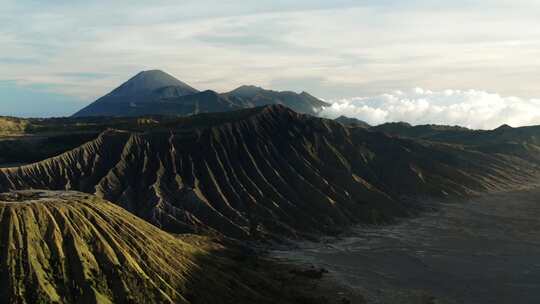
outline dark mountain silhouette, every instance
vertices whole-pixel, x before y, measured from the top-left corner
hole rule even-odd
[[[100,98],[80,111],[74,114],[75,117],[94,116],[129,116],[131,112],[132,108],[137,108],[139,104],[146,104],[155,102],[163,98],[168,98],[179,97],[199,92],[197,90],[166,73],[159,70],[142,71],[106,95]]]
[[[139,94],[145,94],[149,92],[154,92],[159,89],[166,88],[174,88],[174,90],[179,96],[192,94],[198,92],[197,90],[166,73],[160,70],[152,70],[148,71],[142,71],[107,95],[111,97],[122,96],[126,96],[130,97]],[[120,100],[116,100],[116,102],[124,102]]]
[[[228,93],[231,95],[241,98],[245,98],[249,99],[255,97],[256,95],[264,93],[266,90],[263,89],[263,88],[251,85],[243,85],[245,86],[241,86],[234,90]]]
[[[461,144],[471,146],[480,146],[488,144],[499,144],[512,142],[517,143],[540,145],[540,126],[529,126],[514,128],[508,125],[504,124],[492,130],[475,130],[457,126],[435,125],[422,125],[412,126],[406,123],[387,123],[372,127],[369,130],[387,133],[387,134],[407,138],[418,139],[456,144]]]
[[[104,105],[106,111],[113,111],[108,115],[115,116],[126,116],[131,117],[155,115],[186,116],[201,113],[223,112],[243,109],[244,106],[237,104],[213,91],[208,90],[202,92],[176,97],[162,97],[161,95],[154,94],[151,102],[136,102],[127,104],[123,103],[110,105]],[[171,92],[170,87],[157,90],[161,93],[165,93],[166,96]]]
[[[431,125],[405,126],[401,126],[397,124],[385,124],[373,127],[369,130],[384,132],[389,135],[412,139],[464,146],[469,150],[474,150],[493,154],[497,153],[516,156],[525,159],[531,160],[536,162],[540,160],[540,126],[530,126],[514,128],[507,125],[503,125],[493,130],[473,130],[457,126]]]
[[[299,113],[316,114],[320,111],[322,107],[328,106],[330,105],[305,92],[298,94],[294,92],[288,91],[279,92],[279,91],[266,90],[262,88],[254,86],[242,86],[232,91],[224,94],[223,95],[227,97],[232,97],[236,99],[236,103],[241,104],[245,107],[255,107],[272,104],[279,104],[284,105]]]
[[[348,117],[342,115],[335,119],[334,118],[335,121],[345,125],[350,126],[366,128],[370,128],[371,126],[367,123],[364,121],[360,120],[356,118],[352,118]]]
[[[428,139],[443,134],[452,134],[460,136],[473,132],[473,130],[468,129],[464,127],[458,126],[436,125],[432,124],[426,125],[418,125],[414,126],[408,123],[404,122],[392,122],[370,127],[370,130],[374,131],[383,132],[391,135],[419,139]]]
[[[401,198],[421,196],[461,196],[486,191],[508,189],[528,182],[536,177],[536,163],[527,158],[434,142],[423,142],[395,137],[361,128],[350,128],[334,121],[300,114],[279,105],[231,112],[207,114],[171,119],[147,125],[121,123],[123,130],[109,130],[101,134],[97,139],[64,154],[35,164],[0,171],[0,190],[29,189],[77,190],[98,195],[171,232],[187,232],[211,230],[239,238],[307,235],[312,233],[333,232],[358,222],[382,222],[407,212]]]
[[[326,103],[304,92],[300,94],[292,92],[277,92],[251,86],[244,86],[228,93],[220,94],[210,90],[200,92],[166,73],[158,70],[141,72],[108,94],[100,98],[74,115],[74,117],[103,116],[133,116],[156,115],[169,115],[186,116],[201,113],[222,112],[255,107],[270,104],[283,104],[301,113],[316,114]]]
[[[495,129],[496,130],[509,130],[513,129],[510,125],[506,124],[504,124]]]

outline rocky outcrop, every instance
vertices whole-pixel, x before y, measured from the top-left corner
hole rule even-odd
[[[279,105],[241,111],[192,117],[177,123],[139,133],[114,130],[105,131],[95,140],[59,156],[32,165],[0,170],[0,191],[26,188],[83,191],[107,199],[170,232],[187,232],[211,230],[238,238],[283,236],[294,237],[315,233],[336,231],[357,222],[377,223],[405,213],[406,209],[402,202],[403,197],[431,195],[442,196],[452,195],[459,196],[482,191],[500,190],[530,181],[536,173],[535,164],[516,156],[485,153],[445,144],[425,143],[393,137],[360,128],[349,128],[333,121],[299,114]]]

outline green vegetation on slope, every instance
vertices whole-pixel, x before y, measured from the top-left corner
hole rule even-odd
[[[117,206],[98,198],[86,194],[73,192],[24,191],[0,194],[0,299],[2,303],[225,303],[275,303],[276,299],[288,303],[277,284],[249,269],[241,270],[237,263],[226,257],[215,256],[209,251],[212,246],[202,238],[179,238],[162,231]]]
[[[23,134],[29,129],[30,123],[28,120],[20,118],[8,117],[0,117],[0,136],[5,136]]]

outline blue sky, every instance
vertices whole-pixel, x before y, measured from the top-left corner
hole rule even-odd
[[[49,91],[50,85],[41,86],[39,85],[29,85],[21,86],[11,81],[0,82],[0,114],[4,115],[30,117],[41,117],[62,116],[71,114],[78,110],[84,101],[79,98]]]
[[[528,0],[504,1],[499,0],[413,1],[359,1],[339,0],[261,1],[235,0],[135,1],[20,1],[4,0],[0,14],[0,115],[48,116],[69,114],[109,91],[139,71],[156,68],[164,70],[197,88],[226,91],[243,84],[252,84],[274,89],[305,90],[319,97],[331,100],[372,96],[419,87],[440,92],[450,89],[483,91],[508,97],[515,96],[527,101],[540,96],[540,24],[537,14],[540,10],[540,2]]]

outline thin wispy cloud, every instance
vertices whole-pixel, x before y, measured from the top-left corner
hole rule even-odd
[[[511,6],[505,1],[365,1],[232,1],[220,2],[204,1],[94,1],[90,3],[71,1],[26,2],[5,1],[0,12],[0,80],[16,79],[19,86],[37,84],[50,85],[49,91],[74,97],[85,103],[106,93],[140,70],[160,68],[201,89],[228,90],[243,84],[254,84],[274,89],[305,90],[325,99],[372,95],[419,86],[440,90],[448,88],[471,88],[530,98],[540,95],[540,60],[540,28],[536,14],[540,7],[537,1],[514,1]],[[104,75],[104,77],[72,77],[76,75]]]

